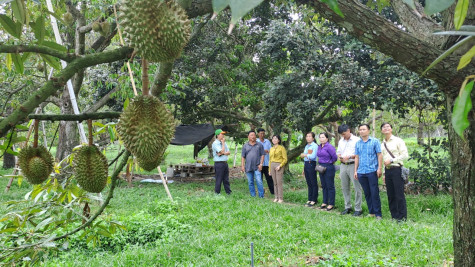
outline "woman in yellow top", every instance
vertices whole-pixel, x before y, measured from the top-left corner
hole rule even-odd
[[[274,202],[283,203],[283,181],[284,167],[287,163],[287,153],[285,148],[281,144],[281,139],[279,135],[274,135],[272,138],[273,147],[270,150],[270,158],[269,163],[270,161],[269,173],[273,180],[274,186],[275,197]]]

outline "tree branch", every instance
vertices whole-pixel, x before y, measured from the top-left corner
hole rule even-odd
[[[445,30],[442,26],[434,21],[423,13],[423,7],[419,2],[415,1],[414,3],[418,8],[421,12],[414,10],[411,8],[401,0],[391,0],[390,3],[393,9],[398,16],[399,19],[409,32],[413,34],[413,36],[425,42],[433,44],[438,48],[442,48],[446,41],[448,37],[446,36],[438,36],[433,34],[433,32]]]
[[[99,100],[92,106],[83,113],[90,113],[95,112],[105,105],[111,98],[114,93],[120,90],[119,86],[117,86]]]
[[[76,58],[76,56],[72,54],[67,53],[58,51],[58,50],[46,46],[36,45],[0,45],[0,53],[18,53],[31,52],[48,55],[61,59],[67,62],[70,62]]]
[[[34,114],[28,115],[28,119],[32,119],[52,121],[82,121],[90,119],[94,120],[103,119],[117,119],[121,116],[121,112],[98,112],[96,113],[84,113],[76,115],[74,114]]]
[[[254,125],[258,126],[262,125],[262,123],[254,119],[245,117],[241,115],[236,112],[234,112],[226,110],[208,110],[204,111],[200,111],[200,115],[205,116],[213,116],[213,118],[230,118],[235,119],[239,121],[252,123]]]
[[[130,57],[133,51],[133,49],[129,47],[123,47],[121,48],[105,52],[88,55],[78,58],[70,62],[66,68],[61,71],[58,75],[52,78],[37,91],[32,94],[25,102],[10,115],[6,118],[0,121],[0,137],[2,137],[12,128],[18,123],[26,119],[29,114],[39,105],[58,90],[63,88],[63,87],[70,78],[80,70],[92,66],[99,64],[112,62]]]
[[[318,0],[309,1],[297,0],[298,4],[308,4],[314,8],[314,10],[326,18],[345,28],[353,36],[383,53],[390,56],[396,61],[413,71],[420,74],[439,56],[444,52],[431,43],[422,41],[413,35],[404,31],[383,17],[378,15],[357,0],[338,0],[338,6],[344,15],[344,19],[335,13],[325,4]],[[457,93],[460,85],[465,77],[474,69],[475,63],[472,63],[467,67],[458,72],[453,66],[457,65],[460,58],[455,55],[451,55],[435,66],[426,76],[441,85],[441,89],[450,90],[450,93]]]

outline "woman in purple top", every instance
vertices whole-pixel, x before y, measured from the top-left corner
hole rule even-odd
[[[334,209],[335,201],[335,185],[334,187],[335,169],[334,162],[338,161],[335,148],[328,142],[329,138],[328,133],[320,133],[319,138],[320,144],[318,145],[318,149],[317,153],[319,165],[326,167],[326,171],[324,173],[320,173],[320,178],[323,191],[323,201],[320,207],[321,209],[325,209],[328,211]]]

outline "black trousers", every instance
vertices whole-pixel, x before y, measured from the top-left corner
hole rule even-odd
[[[271,175],[269,175],[269,166],[263,166],[262,168],[261,175],[264,176],[265,176],[269,190],[272,195],[274,194],[274,187],[273,180]]]
[[[227,162],[221,161],[214,163],[215,173],[215,179],[216,177],[215,184],[215,193],[220,194],[221,189],[221,185],[223,182],[224,188],[226,193],[229,194],[232,192],[230,188],[229,177],[229,170]]]
[[[390,212],[393,219],[402,220],[407,218],[407,209],[405,196],[404,191],[404,183],[403,179],[401,175],[401,167],[392,167],[385,170],[385,180],[387,191],[388,200]]]
[[[317,176],[315,168],[316,166],[316,162],[314,161],[305,161],[304,166],[304,172],[306,180],[308,187],[308,201],[318,202],[317,201],[318,197],[318,185]]]

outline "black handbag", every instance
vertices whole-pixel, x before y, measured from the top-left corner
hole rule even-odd
[[[322,174],[325,173],[325,172],[327,168],[321,165],[317,164],[315,168],[315,170]]]

